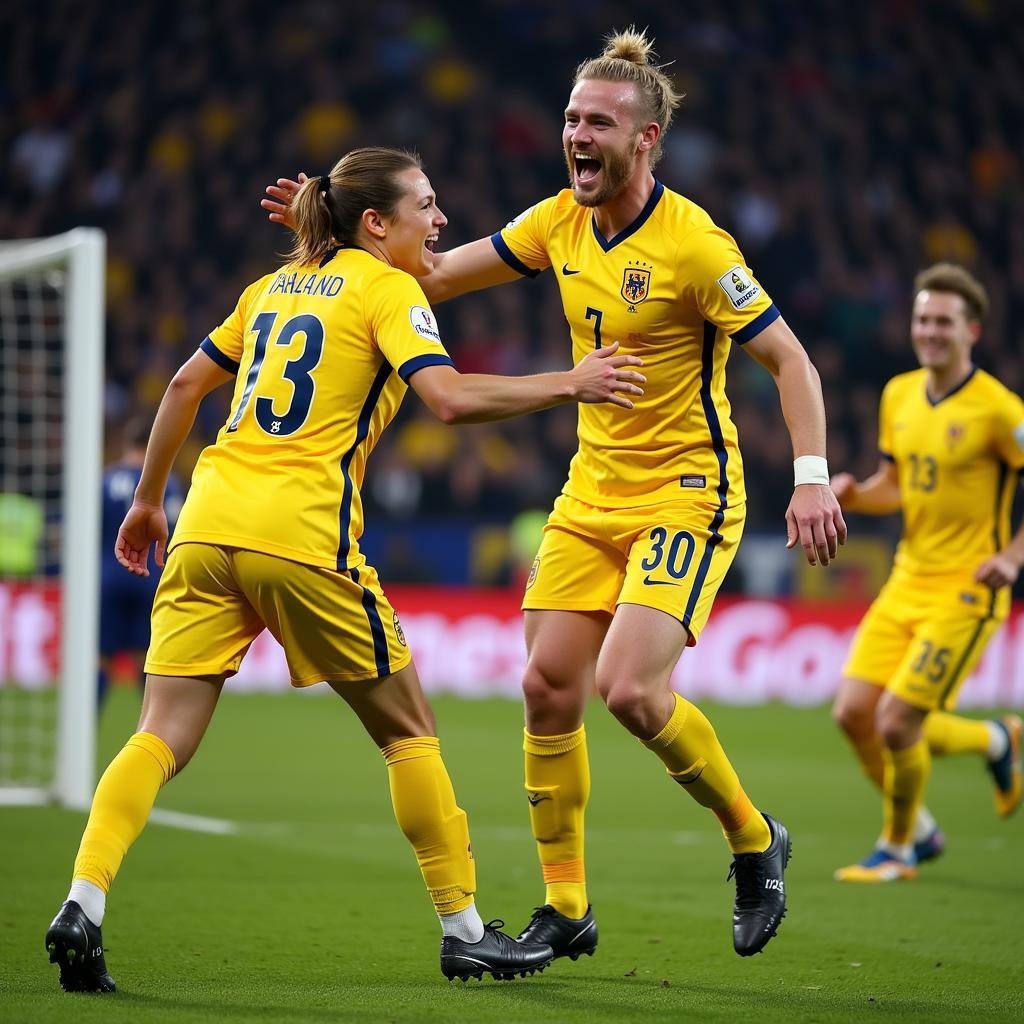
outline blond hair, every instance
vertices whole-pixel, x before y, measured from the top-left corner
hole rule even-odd
[[[381,147],[368,147],[350,151],[335,164],[326,180],[322,176],[305,182],[291,203],[296,241],[286,257],[289,262],[303,265],[319,261],[334,244],[350,245],[355,244],[363,212],[371,208],[385,217],[392,217],[405,191],[397,176],[405,170],[423,167],[419,156],[411,152]]]
[[[650,167],[656,166],[662,152],[662,138],[672,122],[673,112],[685,95],[676,91],[671,80],[664,70],[667,65],[659,65],[652,60],[657,56],[653,49],[654,41],[647,39],[646,30],[638,30],[632,25],[624,31],[613,32],[607,37],[605,48],[600,56],[583,61],[576,69],[573,86],[585,79],[632,83],[636,85],[640,103],[640,122],[656,121],[661,129],[661,136],[650,154]]]
[[[926,290],[959,295],[964,301],[967,311],[968,320],[982,322],[988,312],[989,302],[987,291],[980,281],[966,269],[958,265],[947,262],[940,262],[918,273],[914,282],[914,295]]]

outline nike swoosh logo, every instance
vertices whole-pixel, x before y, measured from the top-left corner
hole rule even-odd
[[[545,800],[550,800],[551,796],[528,794],[528,801],[533,807]]]
[[[668,581],[656,580],[648,576],[646,576],[643,580],[644,585],[653,586],[662,585],[675,586],[679,586],[679,584]]]
[[[569,276],[574,275],[580,273],[580,270],[570,270],[567,263],[564,263],[561,272],[565,276]]]

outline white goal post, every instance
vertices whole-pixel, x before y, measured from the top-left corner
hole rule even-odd
[[[59,661],[55,714],[51,679],[34,690],[20,687],[8,657],[0,667],[0,717],[0,804],[56,801],[73,808],[88,808],[94,787],[97,695],[100,501],[102,462],[105,272],[106,239],[101,229],[77,228],[62,235],[40,239],[0,242],[0,428],[4,453],[0,467],[0,492],[11,504],[39,510],[41,541],[39,564],[11,574],[0,559],[0,583],[8,594],[53,591],[56,582],[60,592]],[[14,643],[23,624],[11,616],[12,601],[0,606],[1,636]],[[11,711],[34,701],[42,708],[22,717]],[[13,539],[0,537],[13,555]]]

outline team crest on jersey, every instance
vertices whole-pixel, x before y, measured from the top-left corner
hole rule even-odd
[[[403,647],[407,647],[407,643],[406,638],[398,617],[397,612],[394,612],[393,625],[396,636],[399,642]]]
[[[965,425],[958,423],[950,423],[947,428],[946,437],[948,451],[952,451],[964,437],[966,430]]]
[[[538,573],[540,562],[540,558],[538,555],[533,562],[526,582],[525,589],[528,591],[535,581]]]
[[[652,269],[651,265],[638,260],[636,264],[629,265],[624,269],[622,285],[620,293],[629,305],[629,312],[635,312],[635,307],[646,299],[649,295]]]
[[[435,342],[440,343],[440,337],[434,315],[429,309],[417,305],[410,308],[410,319],[413,329],[421,336]]]

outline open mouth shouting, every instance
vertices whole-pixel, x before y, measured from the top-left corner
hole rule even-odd
[[[573,149],[571,154],[574,177],[573,184],[586,186],[593,183],[600,173],[602,168],[602,161],[600,157]]]

